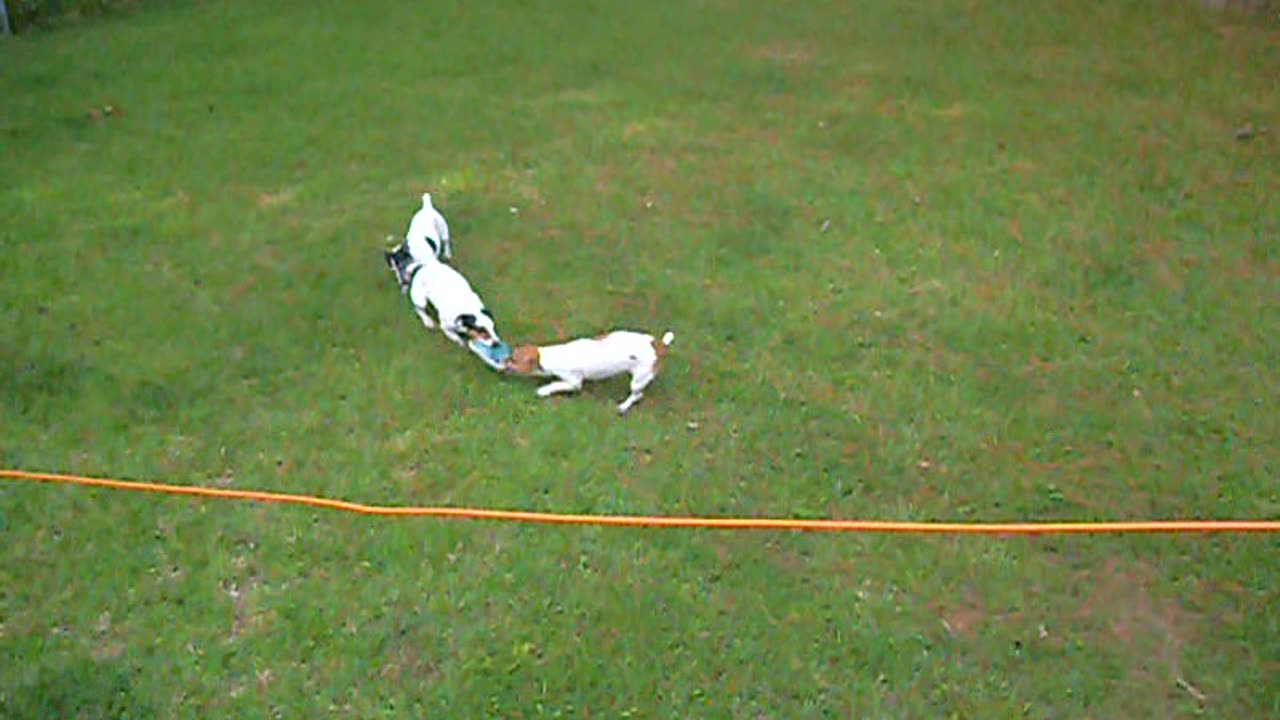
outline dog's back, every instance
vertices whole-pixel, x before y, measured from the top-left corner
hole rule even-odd
[[[603,344],[606,349],[604,354],[626,355],[642,365],[656,365],[665,357],[668,347],[674,340],[674,333],[667,331],[660,340],[646,333],[622,330],[611,332],[597,338],[596,341]]]
[[[433,206],[430,194],[423,194],[423,206],[412,216],[406,234],[406,244],[416,261],[425,261],[427,257],[442,258],[451,254],[449,249],[450,241],[448,225],[442,214]]]
[[[589,380],[599,380],[626,372],[653,372],[666,350],[668,342],[657,341],[649,334],[631,331],[615,331],[593,338],[583,338],[560,344],[540,347],[540,361],[543,368],[552,373],[563,376],[577,375]]]
[[[464,313],[471,312],[483,307],[483,302],[463,275],[447,264],[431,259],[410,268],[410,297],[415,306],[424,307],[428,302],[436,308],[438,313],[451,317]]]

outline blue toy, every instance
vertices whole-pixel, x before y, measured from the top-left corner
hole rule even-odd
[[[468,348],[484,362],[494,370],[503,371],[505,362],[511,357],[512,352],[510,346],[500,340],[496,340],[490,345],[486,345],[472,338],[468,343]]]

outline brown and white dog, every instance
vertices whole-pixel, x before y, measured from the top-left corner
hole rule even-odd
[[[504,367],[507,372],[558,379],[538,388],[537,395],[544,398],[556,393],[578,391],[586,380],[603,380],[626,372],[631,375],[630,394],[618,406],[619,414],[625,413],[643,397],[643,391],[655,378],[661,362],[674,338],[674,333],[668,331],[659,340],[648,334],[629,331],[615,331],[595,337],[579,339],[560,344],[543,346],[521,345],[514,347]]]

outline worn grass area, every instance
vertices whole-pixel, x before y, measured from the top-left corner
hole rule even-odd
[[[960,2],[405,2],[223,2],[179,3],[0,44],[0,465],[300,492],[395,504],[460,504],[567,511],[973,520],[1280,516],[1280,341],[1280,237],[1276,29],[1261,19],[1203,16],[1189,3]],[[318,511],[0,484],[0,714],[19,717],[1172,717],[1280,716],[1280,544],[1271,536],[977,539],[574,529],[347,517]],[[532,382],[501,378],[419,325],[380,265],[381,237],[401,231],[426,188],[453,223],[458,264],[487,299],[507,340],[548,340],[622,326],[679,334],[665,373],[629,418],[613,417],[621,382],[550,402],[534,399]]]

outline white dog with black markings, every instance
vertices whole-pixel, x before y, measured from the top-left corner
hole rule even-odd
[[[424,193],[422,197],[422,206],[411,219],[403,242],[387,249],[384,253],[384,259],[395,276],[402,293],[407,293],[409,289],[405,268],[414,263],[424,263],[430,260],[446,261],[452,259],[452,251],[448,223],[443,216],[433,205],[430,193]],[[394,236],[387,236],[388,246],[394,242]]]
[[[629,331],[614,331],[591,338],[576,339],[565,343],[545,346],[521,345],[514,347],[503,368],[508,372],[539,377],[557,377],[555,381],[543,385],[536,390],[539,397],[580,390],[586,380],[602,380],[625,373],[631,374],[630,393],[617,407],[619,413],[624,414],[642,398],[645,389],[656,377],[662,360],[674,339],[674,333],[668,331],[659,339],[644,333]]]
[[[491,346],[499,342],[493,317],[465,277],[447,264],[432,258],[421,262],[409,261],[407,265],[395,266],[398,276],[403,277],[412,306],[425,327],[429,329],[438,327],[449,340],[463,347],[468,347],[468,341],[473,340],[484,346]],[[436,319],[431,318],[430,308],[435,309]]]
[[[452,251],[448,224],[445,218],[434,206],[430,193],[423,193],[422,198],[422,206],[412,217],[405,236],[405,246],[415,261],[421,262],[428,258],[447,260],[452,259]]]

